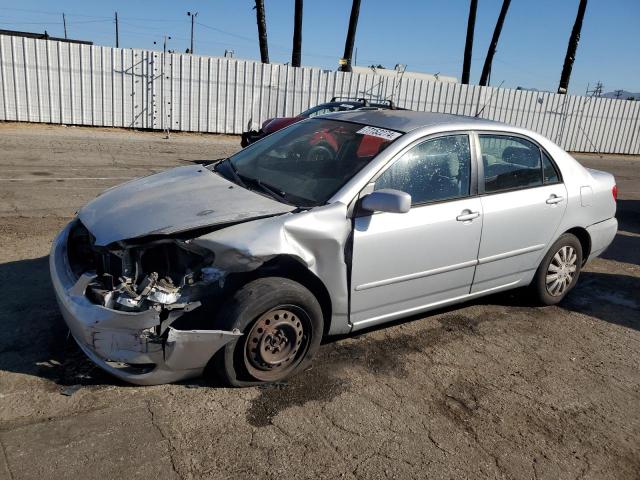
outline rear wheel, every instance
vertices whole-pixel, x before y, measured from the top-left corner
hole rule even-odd
[[[545,305],[551,305],[559,303],[576,284],[581,270],[582,260],[582,248],[579,240],[573,234],[563,234],[552,246],[543,259],[537,271],[531,286],[538,301]]]
[[[237,386],[280,381],[303,370],[319,348],[323,330],[322,310],[316,298],[308,289],[296,282],[284,278],[269,277],[255,280],[242,287],[234,295],[221,309],[218,319],[218,326],[228,331],[236,328],[243,332],[243,336],[228,344],[216,354],[212,360],[219,375],[226,383]]]

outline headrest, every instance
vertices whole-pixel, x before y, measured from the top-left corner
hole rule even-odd
[[[440,175],[452,177],[457,177],[459,172],[459,160],[457,155],[453,154],[428,154],[423,161],[429,166],[428,168],[433,172]]]
[[[539,166],[540,154],[538,151],[523,147],[516,147],[510,146],[505,148],[502,154],[502,160],[505,162],[533,168]]]

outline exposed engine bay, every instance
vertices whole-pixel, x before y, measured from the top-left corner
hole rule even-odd
[[[215,256],[212,252],[186,240],[175,238],[160,238],[137,243],[123,241],[106,247],[94,246],[94,240],[88,231],[79,221],[70,232],[68,242],[69,263],[74,273],[79,276],[88,271],[94,271],[96,276],[86,289],[86,297],[94,303],[110,309],[131,312],[140,312],[151,308],[157,311],[183,309],[190,305],[192,309],[198,306],[197,301],[217,283],[221,289],[224,285],[226,273],[212,265]]]

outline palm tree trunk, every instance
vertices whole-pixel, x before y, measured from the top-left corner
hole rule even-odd
[[[269,63],[268,45],[267,38],[266,20],[265,15],[264,0],[255,0],[256,18],[257,19],[258,35],[260,49],[261,59],[262,63]]]
[[[293,67],[300,67],[301,63],[302,30],[303,8],[303,0],[295,0],[294,29],[293,37],[292,58],[291,63]]]
[[[465,46],[463,66],[462,77],[461,84],[468,84],[469,82],[471,62],[472,56],[473,40],[477,7],[477,0],[471,0],[469,12]]]
[[[495,54],[498,42],[504,22],[511,0],[503,0],[502,7],[494,30],[489,49],[487,53],[480,80],[479,85],[486,86],[491,73],[492,61]]]
[[[565,58],[558,91],[561,94],[566,94],[567,92],[572,69],[580,36],[583,20],[585,13],[587,4],[587,0],[580,0],[580,2],[575,22],[571,34]]]
[[[352,72],[351,63],[352,58],[356,32],[361,0],[353,0],[352,5],[347,36],[345,46],[343,58],[345,62],[340,68],[341,71]]]

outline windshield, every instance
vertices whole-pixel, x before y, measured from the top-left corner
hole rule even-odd
[[[248,188],[300,207],[311,207],[325,203],[352,177],[401,134],[397,132],[351,123],[326,119],[314,119],[300,122],[270,135],[239,152],[222,164],[230,168],[215,168],[228,178]]]

